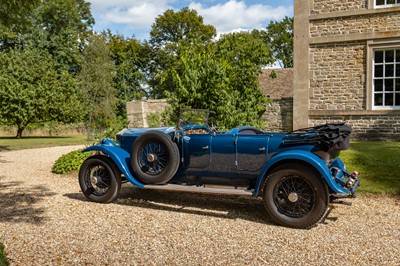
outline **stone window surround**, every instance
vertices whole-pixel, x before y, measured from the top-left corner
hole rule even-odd
[[[393,39],[391,40],[371,40],[367,41],[367,50],[366,61],[367,65],[366,82],[366,86],[367,90],[366,93],[367,98],[366,99],[366,108],[368,111],[373,110],[386,110],[391,111],[400,110],[400,108],[395,107],[391,108],[386,107],[382,108],[383,107],[377,107],[373,106],[373,79],[374,75],[373,73],[373,69],[374,50],[381,49],[400,49],[400,39]]]

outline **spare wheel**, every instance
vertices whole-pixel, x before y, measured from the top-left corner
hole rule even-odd
[[[152,130],[145,133],[137,138],[133,144],[131,154],[131,164],[135,177],[139,178],[143,182],[149,184],[162,184],[168,182],[175,174],[179,166],[179,151],[177,145],[172,140],[170,136],[160,131],[156,131]]]

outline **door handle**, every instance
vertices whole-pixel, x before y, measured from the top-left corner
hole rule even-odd
[[[209,148],[208,144],[207,146],[203,146],[202,148],[203,150],[207,150]]]
[[[264,147],[262,147],[257,150],[261,151],[265,151],[266,148]]]

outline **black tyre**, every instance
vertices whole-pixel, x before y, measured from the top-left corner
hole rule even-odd
[[[113,201],[117,197],[121,187],[121,175],[119,171],[113,162],[106,156],[97,155],[87,158],[83,163],[80,168],[79,173],[79,182],[81,189],[83,193],[90,201],[102,203],[107,203]]]
[[[134,174],[143,182],[149,184],[162,184],[169,181],[175,174],[179,166],[179,151],[177,145],[172,141],[171,137],[160,131],[148,131],[137,138],[132,147],[131,158],[131,164]]]
[[[319,176],[309,169],[302,165],[294,164],[292,165],[286,165],[285,168],[280,168],[275,171],[266,178],[263,195],[264,205],[268,213],[275,222],[281,225],[296,228],[309,228],[316,224],[323,216],[327,210],[329,201],[327,188]]]

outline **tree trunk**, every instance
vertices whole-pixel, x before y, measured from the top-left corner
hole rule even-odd
[[[25,128],[25,127],[18,126],[18,128],[16,138],[22,138],[22,133]]]

